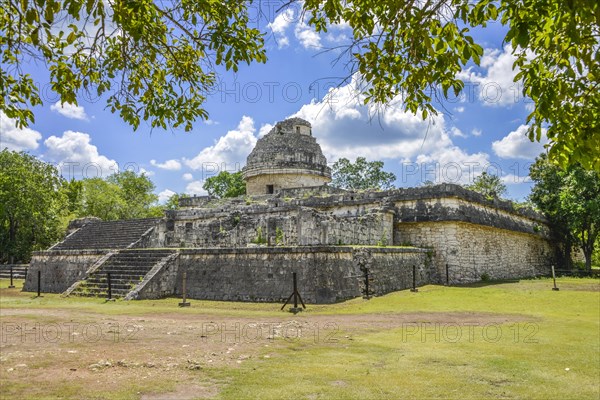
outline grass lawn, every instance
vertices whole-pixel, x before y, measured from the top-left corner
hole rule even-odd
[[[416,293],[402,291],[369,300],[357,299],[333,305],[308,305],[308,310],[296,315],[278,310],[280,305],[189,300],[193,306],[183,309],[176,307],[180,299],[105,302],[101,299],[64,298],[50,293],[36,299],[35,294],[7,288],[8,281],[0,279],[0,398],[147,399],[243,398],[278,399],[398,399],[402,398],[457,399],[600,399],[600,280],[587,278],[559,278],[560,291],[551,291],[552,279],[544,279],[498,282],[458,287],[424,286]],[[23,281],[15,281],[18,289]]]

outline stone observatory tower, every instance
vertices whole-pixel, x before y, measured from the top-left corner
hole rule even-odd
[[[310,123],[300,118],[291,118],[277,123],[271,131],[259,140],[251,153],[247,158],[247,162],[242,172],[246,185],[246,191],[248,195],[257,195],[272,194],[281,189],[321,186],[331,181],[331,171],[319,145],[313,136]]]

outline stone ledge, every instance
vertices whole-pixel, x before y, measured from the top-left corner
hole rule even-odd
[[[368,249],[373,253],[429,253],[431,249],[412,247],[400,247],[390,246],[386,247],[370,246],[324,246],[282,246],[274,247],[262,246],[241,248],[225,247],[197,248],[190,248],[180,249],[180,256],[199,254],[282,254],[291,253],[295,254],[302,253],[351,253],[360,249]]]
[[[44,256],[51,255],[55,256],[66,255],[64,256],[73,255],[100,255],[107,254],[115,249],[89,249],[87,250],[51,250],[35,251],[32,253],[32,257],[37,256]]]

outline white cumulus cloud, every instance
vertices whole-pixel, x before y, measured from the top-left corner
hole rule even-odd
[[[262,125],[260,129],[259,128],[258,137],[260,138],[264,136],[270,132],[270,130],[275,126],[273,125],[268,123],[263,125]]]
[[[254,147],[257,141],[253,119],[247,116],[243,116],[236,129],[231,130],[217,140],[213,146],[206,147],[197,155],[191,159],[183,158],[184,164],[194,170],[200,170],[212,173],[217,173],[220,171],[238,171],[245,163],[248,155]]]
[[[518,69],[513,69],[513,64],[517,58],[513,55],[513,49],[511,45],[506,45],[502,50],[496,49],[485,49],[480,65],[486,72],[482,73],[473,72],[471,67],[457,74],[459,78],[473,83],[477,85],[477,92],[480,100],[487,106],[510,106],[523,101],[521,82],[514,82],[514,78],[519,71]]]
[[[385,107],[378,109],[372,105],[364,105],[364,98],[357,89],[357,82],[355,78],[351,83],[338,89],[331,89],[323,99],[303,105],[299,111],[293,115],[308,120],[312,125],[312,130],[330,163],[342,157],[353,160],[359,155],[371,160],[393,160],[402,164],[403,170],[408,169],[422,176],[421,181],[425,180],[464,183],[472,179],[473,172],[482,170],[489,162],[489,155],[483,152],[472,154],[455,145],[450,137],[455,136],[463,137],[467,135],[455,127],[449,126],[442,113],[427,120],[402,110],[402,100],[396,99]],[[387,169],[394,169],[394,164],[386,161]],[[405,183],[402,176],[396,175],[401,183]]]
[[[329,161],[342,157],[353,159],[358,155],[371,159],[408,159],[439,146],[448,146],[451,142],[448,135],[444,135],[444,118],[440,114],[431,121],[423,121],[421,117],[402,111],[400,102],[393,102],[388,106],[378,111],[372,106],[363,104],[363,96],[356,90],[358,84],[354,81],[337,89],[330,89],[323,99],[303,105],[299,111],[293,115],[307,120],[312,123],[314,133]]]
[[[189,183],[186,187],[186,194],[193,195],[206,195],[209,193],[202,187],[205,181],[203,180],[197,180],[199,181],[194,181]]]
[[[30,128],[17,128],[15,119],[8,118],[4,112],[0,112],[0,151],[6,148],[12,151],[19,151],[34,150],[39,147],[39,142],[42,138],[41,133]]]
[[[267,25],[267,28],[271,29],[276,40],[279,49],[284,48],[289,45],[289,39],[287,36],[286,32],[291,23],[294,21],[294,9],[288,8],[282,12],[277,15],[274,20]]]
[[[160,163],[153,159],[153,160],[150,161],[150,164],[156,167],[161,169],[173,171],[180,170],[181,168],[181,163],[177,160],[173,159],[165,161],[164,163]]]
[[[165,189],[158,194],[158,199],[159,203],[163,203],[167,201],[169,198],[175,194],[177,193],[169,189]]]
[[[193,175],[190,173],[185,173],[182,175],[182,179],[186,181],[192,181],[193,179]]]
[[[62,102],[58,101],[52,105],[51,105],[50,109],[67,118],[81,120],[88,120],[88,117],[83,106],[73,105],[75,104],[66,103],[60,104]]]
[[[64,132],[62,136],[51,136],[43,142],[47,148],[45,155],[48,159],[57,163],[60,165],[64,176],[67,167],[69,171],[81,171],[84,177],[105,177],[118,171],[118,166],[116,161],[99,154],[98,149],[95,145],[91,144],[91,137],[86,133],[72,131],[69,130]]]
[[[501,158],[508,159],[523,159],[532,160],[542,152],[544,151],[544,144],[548,142],[544,135],[541,142],[531,142],[526,133],[528,129],[528,125],[520,125],[517,129],[511,132],[501,140],[492,142],[492,148],[495,154]]]
[[[296,24],[294,31],[296,38],[304,48],[308,49],[312,48],[312,49],[321,47],[321,39],[319,35],[314,29],[303,21],[301,21]]]

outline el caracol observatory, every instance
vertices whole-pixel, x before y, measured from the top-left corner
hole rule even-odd
[[[321,186],[331,181],[331,171],[319,145],[312,135],[311,123],[299,118],[291,118],[277,123],[268,134],[258,140],[257,144],[247,159],[247,163],[242,172],[244,178],[246,182],[246,191],[248,195],[255,195],[272,194],[281,189]]]
[[[230,301],[282,302],[288,299],[295,280],[305,302],[320,304],[332,303],[360,296],[375,296],[426,284],[454,284],[547,275],[556,259],[556,250],[545,218],[531,210],[515,207],[511,202],[489,198],[460,186],[450,184],[386,190],[353,191],[329,186],[331,171],[307,121],[296,117],[277,123],[272,130],[258,141],[243,170],[248,194],[232,198],[205,196],[181,197],[178,209],[166,210],[163,218],[111,221],[88,218],[72,221],[64,240],[47,250],[34,253],[26,276],[25,291],[38,290],[72,296],[121,297],[128,300],[186,295],[194,299]]]

